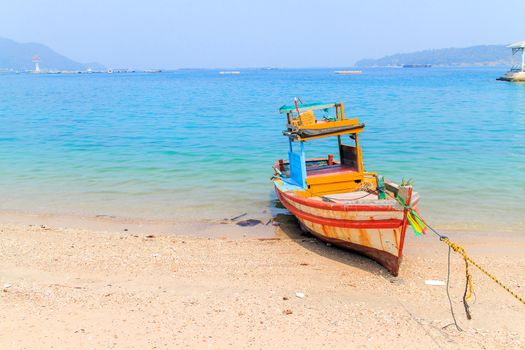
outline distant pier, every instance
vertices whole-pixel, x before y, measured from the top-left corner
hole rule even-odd
[[[513,64],[510,70],[506,74],[496,79],[501,81],[518,82],[525,82],[525,41],[522,41],[511,44],[507,46],[512,49],[512,58]],[[514,64],[514,58],[516,54],[521,54],[521,62],[517,64]]]

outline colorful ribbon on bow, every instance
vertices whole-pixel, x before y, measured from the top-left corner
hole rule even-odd
[[[396,198],[407,210],[407,218],[416,236],[421,236],[422,234],[426,234],[427,225],[425,223],[417,210],[407,206],[403,200],[398,196],[396,196]]]

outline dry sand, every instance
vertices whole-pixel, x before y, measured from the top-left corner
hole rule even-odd
[[[424,285],[427,278],[445,280],[447,248],[433,237],[416,238],[410,233],[399,278],[395,278],[369,259],[327,245],[307,236],[302,236],[293,225],[285,224],[277,230],[276,239],[195,238],[196,231],[187,231],[193,238],[176,235],[127,232],[108,232],[2,223],[0,227],[0,288],[0,349],[71,349],[258,348],[318,348],[493,349],[525,349],[525,307],[472,267],[476,300],[471,309],[474,320],[467,321],[461,303],[464,284],[464,267],[461,259],[453,255],[451,291],[458,320],[464,331],[459,333],[453,326],[444,328],[451,320],[445,287]],[[458,233],[450,237],[464,244],[472,256],[520,294],[525,295],[525,237],[508,234],[496,237],[490,235]],[[252,229],[223,224],[232,231],[244,230],[246,237],[253,237]],[[305,293],[303,298],[296,296],[296,292]]]

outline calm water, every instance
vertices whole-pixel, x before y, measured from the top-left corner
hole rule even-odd
[[[286,156],[287,142],[281,134],[285,119],[277,113],[278,107],[299,95],[304,102],[326,101],[345,101],[347,114],[359,116],[367,126],[362,138],[366,169],[377,171],[393,180],[411,177],[422,198],[423,215],[441,227],[519,229],[525,226],[525,86],[495,81],[504,69],[432,69],[372,69],[355,76],[334,75],[332,70],[246,70],[236,76],[220,75],[215,71],[180,71],[158,74],[30,75],[0,75],[0,209],[21,211],[168,219],[188,221],[229,217],[246,211],[254,215],[268,209],[274,199],[270,179],[272,162]],[[326,153],[310,146],[312,156]]]

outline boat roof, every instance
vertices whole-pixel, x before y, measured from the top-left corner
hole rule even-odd
[[[358,122],[357,118],[353,119],[347,119],[339,121],[322,124],[318,124],[315,126],[307,127],[299,127],[295,130],[289,131],[284,131],[283,134],[293,140],[305,141],[309,140],[348,134],[356,134],[362,132],[365,126],[364,124]]]
[[[520,42],[516,42],[511,44],[506,47],[510,48],[525,48],[525,41],[518,41]]]
[[[331,108],[333,108],[336,106],[336,102],[331,102],[327,103],[317,102],[318,103],[298,104],[299,113],[309,110],[323,110]],[[294,112],[298,111],[295,105],[284,105],[279,108],[279,112],[282,114],[285,113]]]

